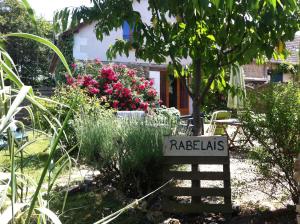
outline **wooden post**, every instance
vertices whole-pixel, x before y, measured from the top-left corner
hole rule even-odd
[[[191,203],[196,204],[198,203],[201,204],[201,196],[192,196],[191,201]],[[192,163],[191,168],[192,173],[196,173],[200,171],[199,168],[199,164],[193,164]],[[191,184],[193,188],[200,188],[200,180],[194,180],[190,181],[192,182]]]
[[[298,185],[298,192],[300,189],[300,184],[299,186],[300,180],[300,154],[298,154],[298,157],[295,162],[294,167],[294,179],[297,181]],[[300,224],[300,197],[298,200],[298,204],[296,205],[296,209],[297,217],[296,215],[297,220],[297,224]]]

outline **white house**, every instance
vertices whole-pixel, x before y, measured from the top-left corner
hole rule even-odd
[[[146,74],[149,78],[154,80],[154,85],[165,105],[169,107],[173,106],[180,110],[181,114],[190,114],[192,111],[192,101],[184,87],[178,80],[173,78],[167,74],[167,64],[160,65],[151,63],[136,58],[133,49],[126,58],[126,55],[118,56],[111,62],[127,64],[135,64],[143,67],[147,74]],[[106,53],[110,45],[114,43],[116,39],[127,39],[130,34],[129,27],[125,24],[118,29],[111,32],[109,36],[105,36],[102,41],[97,40],[94,29],[95,23],[81,26],[74,34],[74,38],[73,55],[76,60],[88,60],[99,59],[104,62],[107,62]],[[270,65],[263,65],[259,66],[254,63],[249,65],[244,66],[245,74],[245,80],[251,82],[259,82],[264,83],[268,81],[268,72],[270,68]],[[151,14],[147,9],[148,7],[148,0],[143,0],[139,2],[134,1],[133,8],[141,13],[142,19],[150,24]],[[300,36],[297,41],[299,47]],[[189,63],[189,60],[182,62],[185,63]]]

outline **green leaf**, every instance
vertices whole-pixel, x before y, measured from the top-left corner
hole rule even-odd
[[[186,28],[186,24],[181,22],[180,24],[179,22],[179,26],[181,29],[185,29]]]
[[[299,7],[297,4],[297,0],[288,0],[289,4],[290,3],[293,8]]]
[[[217,7],[215,8],[219,8],[220,2],[220,0],[212,0],[213,4]]]
[[[22,210],[22,208],[23,208],[28,204],[22,203],[16,203],[14,204],[11,206],[7,207],[5,211],[0,215],[1,224],[6,224],[10,223],[10,222],[16,214]],[[14,210],[13,208],[13,215],[12,212],[12,206],[13,206]]]
[[[269,3],[274,7],[272,8],[276,9],[277,0],[269,0]]]
[[[10,34],[1,35],[4,37],[19,37],[33,40],[38,42],[48,47],[54,51],[58,56],[61,60],[67,71],[69,75],[72,75],[72,73],[65,58],[60,50],[50,41],[46,39],[32,34],[24,33],[8,33]]]
[[[226,0],[228,10],[231,12],[232,11],[233,1],[234,0]]]
[[[198,11],[200,11],[200,6],[198,0],[192,0],[193,4],[193,7]]]
[[[48,217],[52,222],[54,224],[62,224],[57,215],[47,208],[43,207],[39,208],[36,208],[36,210],[37,210]]]
[[[35,14],[33,10],[27,0],[21,0],[31,20],[35,27],[37,33],[39,32],[36,19],[35,16]]]
[[[211,83],[210,88],[212,90],[216,89],[215,88],[215,80]]]
[[[174,77],[177,78],[179,77],[179,74],[175,68],[174,70]]]
[[[207,38],[213,41],[215,41],[215,37],[212,35],[207,35]]]
[[[6,63],[0,58],[0,67],[5,71],[6,75],[6,77],[10,80],[16,85],[20,88],[24,85],[20,79]],[[34,93],[32,92],[31,92],[32,94]]]
[[[31,87],[29,86],[23,86],[17,95],[9,109],[6,115],[2,120],[0,126],[0,133],[2,133],[4,129],[5,129],[13,117],[18,108],[25,98],[28,93],[31,89]]]

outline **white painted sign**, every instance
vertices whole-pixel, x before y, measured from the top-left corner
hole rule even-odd
[[[164,139],[163,155],[166,156],[228,156],[228,145],[226,136],[169,136]]]

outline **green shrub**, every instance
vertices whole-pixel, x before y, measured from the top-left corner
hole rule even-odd
[[[259,146],[250,150],[250,156],[254,159],[254,163],[258,168],[262,175],[276,185],[284,186],[291,194],[293,201],[297,202],[299,197],[299,193],[297,189],[297,184],[293,177],[294,156],[300,152],[300,91],[298,85],[288,84],[273,84],[262,90],[262,91],[251,96],[248,101],[249,106],[242,118],[244,123],[245,129],[252,137],[252,139],[258,142]],[[260,103],[259,112],[263,107],[264,111],[260,114],[256,113],[251,110],[257,106],[257,100],[258,98]]]
[[[119,176],[119,182],[122,189],[136,193],[143,194],[159,186],[162,167],[162,160],[163,137],[166,135],[170,135],[172,127],[170,123],[158,121],[152,118],[138,119],[119,119],[108,114],[104,115],[94,115],[81,116],[79,119],[75,119],[76,134],[81,143],[80,149],[83,156],[89,161],[95,161],[105,170],[109,171],[108,175],[113,175],[111,172],[112,168],[116,171]]]
[[[180,119],[180,111],[174,107],[168,108],[164,106],[159,107],[161,108],[156,108],[155,111],[156,114],[155,119],[157,119],[163,121],[167,121],[175,125],[177,125]]]
[[[75,88],[67,86],[61,86],[56,88],[54,95],[50,99],[60,103],[61,104],[47,103],[41,101],[48,110],[58,121],[62,122],[65,118],[68,112],[68,108],[73,101],[76,100],[76,103],[73,109],[73,113],[67,126],[65,129],[65,138],[62,139],[62,141],[67,148],[70,148],[77,144],[77,140],[74,128],[74,118],[80,116],[80,114],[88,115],[96,113],[96,114],[101,113],[105,111],[106,107],[99,104],[101,103],[99,99],[95,97],[88,96],[85,91],[79,88]],[[42,129],[48,132],[49,130],[49,125],[45,122],[40,124]]]
[[[115,115],[109,110],[103,110],[101,114],[99,113],[91,114],[83,113],[78,116],[75,120],[75,124],[76,136],[80,142],[80,146],[81,154],[90,161],[96,161],[102,163],[98,165],[102,166],[107,164],[106,161],[114,162],[115,160],[116,153],[115,153],[117,149],[113,148],[116,146],[115,142],[118,137],[118,124]]]
[[[121,127],[120,138],[122,138],[119,155],[119,164],[121,176],[122,185],[124,189],[128,188],[133,190],[133,192],[137,192],[142,195],[156,188],[161,184],[162,164],[162,158],[163,140],[164,136],[171,134],[172,126],[169,122],[159,122],[156,120],[150,118],[145,120],[121,120]]]

